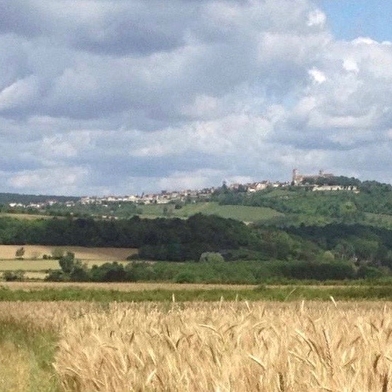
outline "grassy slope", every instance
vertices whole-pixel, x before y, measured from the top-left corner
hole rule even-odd
[[[154,217],[161,217],[166,216],[184,218],[191,216],[198,213],[202,213],[208,215],[215,214],[225,218],[231,218],[247,222],[267,220],[277,216],[281,216],[284,215],[270,208],[260,207],[255,207],[235,205],[236,206],[228,205],[220,205],[215,202],[206,202],[202,203],[187,204],[180,209],[176,210],[173,205],[149,205],[141,206],[144,215]],[[165,216],[164,210],[168,210]]]
[[[51,219],[54,217],[49,215],[36,214],[32,214],[12,213],[0,213],[0,217],[7,217],[24,220],[28,220],[45,219]]]

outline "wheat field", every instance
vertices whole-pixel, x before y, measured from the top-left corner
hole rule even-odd
[[[85,261],[124,261],[130,255],[137,253],[137,249],[131,248],[120,248],[108,247],[104,248],[92,247],[68,246],[60,246],[30,245],[23,245],[25,252],[23,256],[24,260],[35,260],[42,259],[43,255],[51,255],[54,250],[61,250],[65,252],[69,251],[74,253],[76,258]],[[16,256],[15,255],[17,250],[23,246],[19,245],[0,245],[0,260],[15,260]]]
[[[115,303],[104,305],[89,303],[0,303],[0,318],[20,319],[45,328],[55,329],[61,334],[53,365],[64,391],[292,391],[344,391],[367,392],[392,390],[392,304],[380,302],[346,303],[299,302],[287,303],[257,302],[222,302],[215,303],[162,304],[150,303]]]
[[[33,282],[29,281],[14,281],[8,282],[4,281],[0,283],[0,288],[6,288],[10,290],[21,290],[30,291],[50,289],[67,288],[71,288],[91,290],[109,290],[133,292],[160,290],[166,290],[172,292],[183,290],[201,290],[206,291],[219,289],[228,291],[233,290],[237,292],[241,292],[241,290],[249,290],[257,288],[257,285],[214,284],[192,283],[185,283],[149,282],[93,282],[60,282],[55,282],[37,281]],[[33,273],[29,273],[33,276]]]

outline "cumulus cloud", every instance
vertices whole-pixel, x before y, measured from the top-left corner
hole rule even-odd
[[[392,79],[392,44],[365,37],[358,37],[351,41],[336,40],[330,30],[326,14],[311,0],[208,0],[128,1],[83,0],[76,3],[69,0],[16,0],[11,2],[0,0],[0,138],[4,151],[0,169],[5,191],[72,194],[132,193],[218,185],[223,181],[275,179],[289,180],[293,166],[305,171],[323,168],[343,174],[389,181],[390,164],[388,159],[392,116],[392,100],[389,90]]]

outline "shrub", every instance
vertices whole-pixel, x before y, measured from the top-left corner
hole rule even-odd
[[[88,269],[80,263],[77,263],[73,268],[70,274],[69,274],[71,282],[72,281],[87,282],[91,280],[90,277]]]
[[[224,259],[222,255],[218,252],[203,252],[200,257],[199,262],[203,262],[214,263],[224,262]]]
[[[49,270],[48,275],[45,277],[45,281],[60,282],[65,281],[67,280],[67,276],[62,272],[64,271],[56,270],[53,271]]]
[[[363,265],[358,268],[357,273],[357,278],[364,279],[373,279],[382,277],[384,275],[383,271],[375,267],[364,265]]]
[[[329,280],[338,280],[351,279],[355,277],[355,271],[353,267],[350,263],[342,262],[331,262],[299,261],[295,261],[291,262],[287,262],[281,265],[281,270],[284,276],[288,278],[304,280],[302,279],[313,279],[322,281]]]
[[[90,276],[91,280],[98,282],[120,282],[126,280],[126,272],[122,264],[116,262],[111,263],[106,263],[100,266],[93,266],[90,272]]]
[[[8,271],[4,272],[2,276],[5,281],[23,281],[25,272],[21,270],[16,270],[18,271]]]
[[[177,274],[174,279],[175,283],[192,283],[196,282],[196,277],[192,272],[188,271],[184,271]]]
[[[24,247],[21,247],[17,249],[15,253],[15,257],[18,259],[23,259],[24,253],[25,255],[25,251]]]

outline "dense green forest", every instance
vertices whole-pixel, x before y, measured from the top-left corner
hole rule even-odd
[[[147,219],[143,220],[136,216],[127,220],[106,221],[80,218],[74,219],[55,218],[50,219],[23,220],[6,217],[0,218],[0,244],[38,244],[60,246],[126,247],[139,249],[139,257],[144,259],[177,261],[192,260],[198,260],[201,254],[206,251],[228,251],[251,247],[254,237],[252,230],[243,223],[235,220],[198,214],[186,220],[160,218],[152,220]]]

